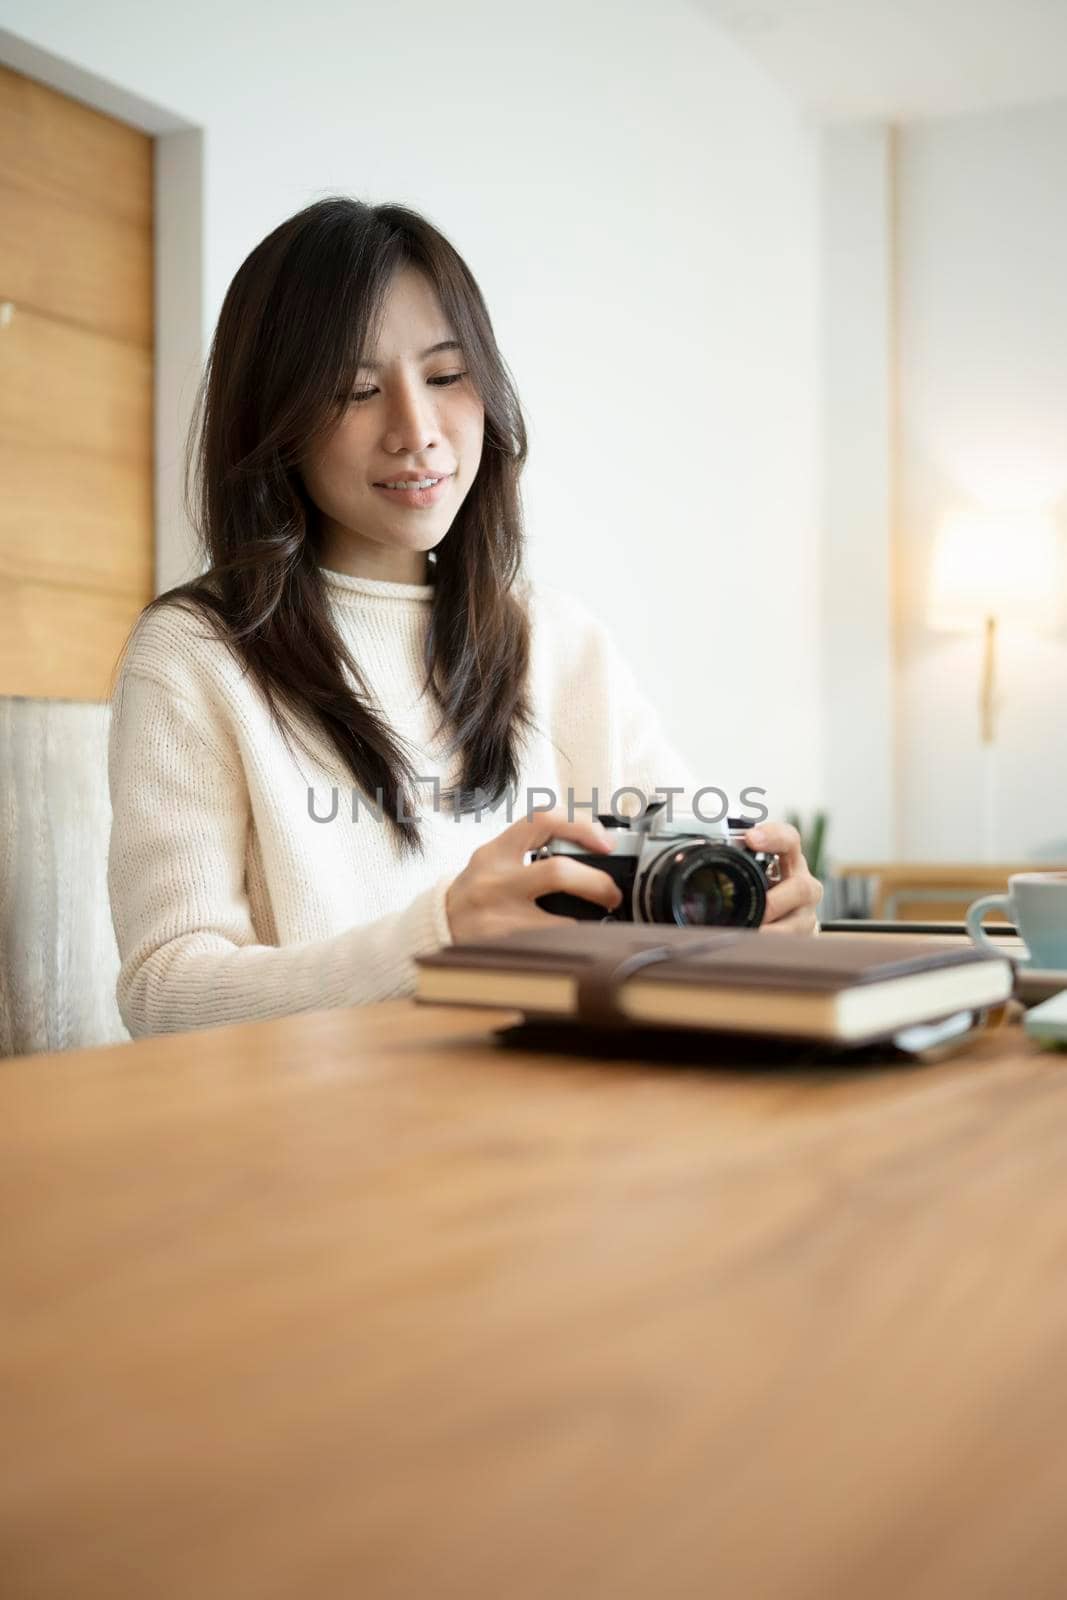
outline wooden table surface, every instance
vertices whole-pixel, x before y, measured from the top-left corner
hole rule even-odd
[[[487,1036],[507,1016],[396,1003],[0,1064],[2,1233],[0,1594],[10,1597],[163,1597],[555,1600],[558,1596],[940,1600],[1067,1595],[1067,1057],[1037,1052],[1014,1025],[940,1066],[794,1073],[587,1062],[503,1053]]]

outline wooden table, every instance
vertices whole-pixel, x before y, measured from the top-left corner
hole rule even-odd
[[[970,904],[986,894],[1007,892],[1009,878],[1016,873],[1040,871],[1063,871],[1066,867],[1060,862],[999,863],[931,862],[884,862],[843,863],[835,867],[834,876],[844,881],[848,898],[848,883],[853,883],[858,891],[867,884],[870,894],[870,904],[863,914],[875,920],[918,921],[962,920]]]
[[[3,1452],[0,1482],[0,1592],[7,1597],[162,1597],[554,1600],[558,1597],[812,1597],[1052,1597],[1067,1591],[1067,1058],[1038,1053],[1013,1026],[940,1066],[794,1075],[518,1057],[491,1047],[487,1030],[508,1016],[394,1003],[0,1064]]]

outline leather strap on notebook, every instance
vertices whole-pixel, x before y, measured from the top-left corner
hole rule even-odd
[[[691,944],[683,952],[675,945],[653,945],[635,949],[622,956],[612,953],[593,960],[578,973],[576,1001],[577,1020],[586,1025],[602,1028],[627,1027],[631,1021],[618,1007],[618,994],[625,981],[636,971],[665,959],[681,959],[713,950],[718,950],[736,942],[736,936],[731,937],[720,932],[705,942]]]

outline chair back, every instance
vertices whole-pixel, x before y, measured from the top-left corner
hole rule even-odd
[[[0,696],[0,1057],[112,1043],[130,1038],[119,1015],[115,993],[119,962],[107,891],[107,865],[111,816],[107,774],[109,704]]]

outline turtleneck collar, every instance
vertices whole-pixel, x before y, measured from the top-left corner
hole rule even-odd
[[[355,598],[360,596],[384,601],[422,603],[432,600],[435,586],[431,583],[420,585],[360,577],[320,566],[320,570],[323,580],[334,593],[337,600],[343,602],[349,597]]]

